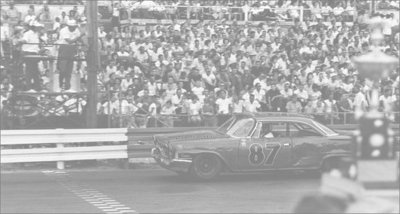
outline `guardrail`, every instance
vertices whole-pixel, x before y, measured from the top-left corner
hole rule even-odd
[[[125,142],[128,140],[127,129],[57,129],[53,130],[1,130],[1,163],[45,162],[57,162],[57,169],[64,169],[64,161],[81,160],[119,159],[124,158],[128,158],[127,145],[103,145],[99,146],[99,143],[112,142]],[[20,149],[10,148],[6,148],[12,146],[20,146],[25,147],[35,145],[49,146],[54,148],[24,148]],[[79,145],[83,143],[85,145]]]
[[[184,131],[188,131],[199,130],[199,127],[184,127],[180,128],[164,128],[130,129],[123,128],[113,129],[65,129],[43,130],[1,130],[1,163],[49,162],[57,162],[57,169],[64,169],[64,161],[89,160],[116,159],[146,159],[150,158],[150,149],[153,147],[152,140],[153,135],[158,134],[174,133]],[[357,125],[331,125],[330,127],[339,130],[353,130],[357,128]],[[398,135],[399,129],[399,124],[392,124],[392,127]],[[215,129],[215,127],[202,127],[202,129]],[[38,144],[46,148],[35,148]]]

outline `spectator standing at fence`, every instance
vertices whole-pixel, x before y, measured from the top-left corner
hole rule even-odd
[[[226,92],[222,90],[221,92],[220,90],[220,98],[217,99],[215,103],[217,107],[217,113],[222,115],[226,115],[230,113],[231,105],[232,103],[230,98],[228,98]]]
[[[65,27],[60,30],[60,34],[59,39],[57,43],[60,44],[58,55],[58,60],[57,67],[60,72],[59,75],[59,87],[65,90],[69,90],[71,87],[71,78],[74,62],[75,57],[77,50],[76,44],[79,39],[83,36],[77,27],[77,24],[75,20],[69,20],[66,27]]]
[[[175,94],[171,97],[171,101],[174,106],[175,106],[176,110],[177,113],[181,113],[182,112],[182,108],[184,108],[184,97],[182,91],[182,89],[177,89]]]
[[[355,110],[357,111],[366,112],[368,107],[368,103],[366,97],[366,96],[360,88],[358,85],[356,88],[355,86],[353,90],[355,95],[354,101],[354,105],[356,108]]]
[[[398,101],[397,100],[396,96],[392,94],[392,90],[391,89],[387,89],[383,92],[385,93],[379,97],[380,105],[380,109],[385,112],[390,112],[392,111],[396,101]]]
[[[325,119],[325,115],[326,111],[325,113],[326,108],[325,103],[320,99],[318,99],[315,104],[314,107],[315,113],[314,111],[316,119],[320,121],[324,121]]]
[[[0,23],[0,58],[4,57],[4,48],[8,41],[9,41],[10,37],[10,33],[8,24],[5,24],[5,19],[1,18]]]
[[[288,113],[301,113],[302,109],[302,105],[301,104],[298,100],[297,95],[292,95],[290,101],[287,102],[286,107]]]
[[[304,114],[309,115],[313,115],[315,113],[315,109],[312,102],[308,101],[304,107],[302,111]]]
[[[232,102],[231,98],[229,98],[227,97],[227,93],[225,90],[221,90],[217,93],[219,93],[219,98],[215,101],[218,118],[219,121],[224,121],[230,117],[230,115],[229,115],[231,112]]]
[[[244,108],[246,112],[255,113],[259,111],[261,107],[260,103],[256,100],[255,101],[255,97],[252,93],[251,95],[250,93],[249,100],[244,102]]]
[[[299,84],[298,86],[297,84],[297,89],[292,93],[297,96],[299,100],[303,107],[304,105],[305,107],[305,103],[306,104],[309,97],[308,93],[305,89],[304,91],[304,86],[303,84]]]
[[[120,28],[120,7],[118,3],[114,3],[112,10],[112,15],[111,22],[113,29],[118,29],[119,32]]]
[[[215,106],[213,102],[212,98],[206,98],[203,105],[202,106],[202,115],[204,123],[205,126],[210,127],[215,127],[217,124],[217,119],[216,115]]]
[[[281,105],[280,98],[281,94],[279,89],[277,88],[276,83],[274,83],[271,85],[271,89],[266,93],[266,98],[267,104],[269,111],[280,111]]]
[[[192,100],[189,104],[188,108],[189,122],[191,124],[195,126],[199,126],[201,122],[201,111],[202,107],[197,96],[193,95]]]
[[[243,100],[238,98],[238,96],[234,95],[232,98],[232,113],[243,113],[244,111],[244,102]]]
[[[37,17],[36,17],[34,5],[30,5],[26,15],[24,18],[25,25],[26,24],[30,24],[34,21],[36,21]]]
[[[42,9],[41,10],[38,15],[38,18],[43,22],[49,22],[51,20],[51,16],[49,8],[47,4],[44,4]]]
[[[44,25],[36,21],[29,24],[29,30],[24,33],[22,38],[21,43],[23,43],[22,48],[22,53],[24,57],[25,65],[25,72],[26,78],[31,89],[38,91],[40,88],[40,75],[38,65],[39,60],[36,58],[40,51],[39,42],[40,44],[40,31],[44,26]]]
[[[173,115],[176,114],[174,104],[173,106],[171,100],[168,100],[164,105],[163,107],[162,105],[161,111],[160,113],[162,118],[161,118],[164,123],[167,127],[172,127],[174,126]]]
[[[7,15],[10,21],[15,22],[19,21],[21,18],[21,14],[19,10],[13,5],[15,4],[11,2],[9,6],[9,8],[6,12]]]
[[[338,111],[337,106],[337,102],[334,98],[333,92],[328,95],[328,98],[324,100],[325,109],[326,119],[331,118],[337,118],[337,114],[336,114]]]

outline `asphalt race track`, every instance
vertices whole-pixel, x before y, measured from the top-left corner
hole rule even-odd
[[[254,174],[226,174],[211,182],[197,182],[177,175],[166,170],[155,168],[157,169],[111,170],[75,171],[71,170],[64,171],[8,172],[1,173],[1,213],[192,213],[207,213],[211,212],[238,213],[264,213],[291,212],[293,207],[302,195],[317,190],[319,183],[318,177],[310,174],[289,172]]]

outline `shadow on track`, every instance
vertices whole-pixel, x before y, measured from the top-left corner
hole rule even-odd
[[[159,181],[171,183],[171,184],[176,183],[200,183],[198,182],[206,183],[204,182],[211,183],[222,183],[227,182],[232,183],[239,182],[258,181],[262,182],[263,181],[273,181],[296,180],[318,180],[321,176],[317,173],[313,172],[309,172],[277,171],[279,172],[251,173],[224,173],[214,179],[205,181],[194,178],[188,175],[185,176],[172,173],[172,174],[156,176],[151,178],[154,181]]]

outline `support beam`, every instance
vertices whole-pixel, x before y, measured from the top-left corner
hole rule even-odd
[[[87,87],[88,91],[87,96],[87,108],[86,119],[88,128],[96,128],[97,124],[97,73],[99,66],[99,60],[98,31],[97,33],[98,25],[98,9],[96,0],[86,0],[86,6],[88,25],[88,41],[89,47],[87,56],[88,60],[88,76]]]

